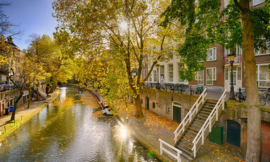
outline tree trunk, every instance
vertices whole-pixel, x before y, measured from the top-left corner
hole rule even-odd
[[[133,99],[135,100],[136,110],[135,117],[139,119],[145,117],[143,115],[142,108],[141,104],[140,95],[138,95]]]
[[[32,96],[31,98],[31,85],[29,89],[29,94],[28,105],[27,109],[29,109]]]
[[[11,122],[13,119],[15,123],[15,114],[17,106],[18,101],[20,100],[23,94],[23,91],[20,91],[20,95],[19,96],[14,102],[14,109],[12,113],[11,120],[10,118]]]
[[[248,112],[248,123],[247,127],[248,133],[246,159],[245,161],[250,162],[259,162],[261,157],[261,111],[259,105],[258,89],[257,84],[256,65],[256,61],[254,53],[254,37],[251,13],[249,7],[249,0],[240,0],[240,4],[243,8],[241,11],[242,26],[243,42],[243,47],[244,69],[244,75],[247,97],[246,97]]]

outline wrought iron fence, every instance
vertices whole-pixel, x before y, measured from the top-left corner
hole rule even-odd
[[[144,83],[143,86],[145,88],[149,88],[156,89],[173,92],[183,93],[187,93],[187,91],[189,88],[189,86],[185,84],[180,84],[166,83],[162,84],[158,83]]]

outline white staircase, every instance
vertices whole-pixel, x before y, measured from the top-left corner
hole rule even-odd
[[[174,147],[165,142],[160,139],[160,145],[161,155],[164,150],[164,146],[167,146],[166,152],[172,157],[174,157],[177,161],[181,161],[181,156],[185,156],[186,159],[192,160],[195,158],[198,151],[206,138],[211,131],[214,124],[217,121],[220,114],[224,108],[224,102],[226,95],[226,89],[218,100],[205,99],[207,94],[205,88],[204,90],[187,114],[175,131],[175,137],[174,139],[176,144],[175,145],[173,150],[171,147]],[[175,149],[178,150],[179,151],[175,151]],[[173,154],[174,156],[170,155]]]

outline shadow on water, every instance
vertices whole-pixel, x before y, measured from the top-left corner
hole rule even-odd
[[[113,118],[96,118],[92,116],[93,112],[97,111],[97,109],[91,107],[91,105],[84,105],[81,99],[85,92],[80,89],[72,87],[62,87],[58,101],[45,107],[40,113],[35,116],[27,123],[15,132],[2,143],[0,145],[0,161],[66,161],[77,162],[84,161],[106,161],[110,162],[121,161],[125,162],[142,161],[157,161],[148,150],[143,147],[130,136],[128,134],[120,123]]]

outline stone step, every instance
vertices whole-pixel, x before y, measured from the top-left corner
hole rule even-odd
[[[187,129],[186,133],[187,132],[192,133],[192,134],[197,135],[198,132],[191,129]]]
[[[176,146],[180,146],[180,147],[184,148],[190,152],[193,152],[192,149],[193,146],[182,144],[184,143],[180,143]]]
[[[189,132],[187,132],[184,134],[193,138],[197,137],[195,136],[197,135]]]
[[[199,114],[203,114],[208,116],[208,114],[209,116],[211,112],[205,111],[200,111]]]
[[[198,117],[204,117],[208,118],[209,115],[207,115],[199,113],[197,116]]]
[[[192,142],[194,138],[190,137],[192,136],[187,136],[186,134],[182,137],[188,141]]]
[[[199,128],[201,128],[204,123],[192,123],[191,127],[192,125],[193,127],[193,125]]]
[[[213,109],[209,110],[211,109],[206,109],[202,108],[200,112],[202,111],[205,112],[209,112],[209,114],[212,110]]]
[[[184,148],[182,151],[181,146],[177,147],[179,149],[183,152],[182,153],[181,155],[182,155],[186,158],[191,161],[193,160],[193,153],[189,154],[191,153],[185,151]]]
[[[177,145],[177,148],[181,149],[180,150],[185,152],[191,156],[193,153],[193,152],[182,145]]]
[[[209,105],[205,105],[201,108],[204,109],[212,109],[216,106],[214,105],[215,106]]]
[[[202,120],[198,118],[194,118],[196,119],[192,122],[199,122],[204,123],[205,121],[206,120]]]

